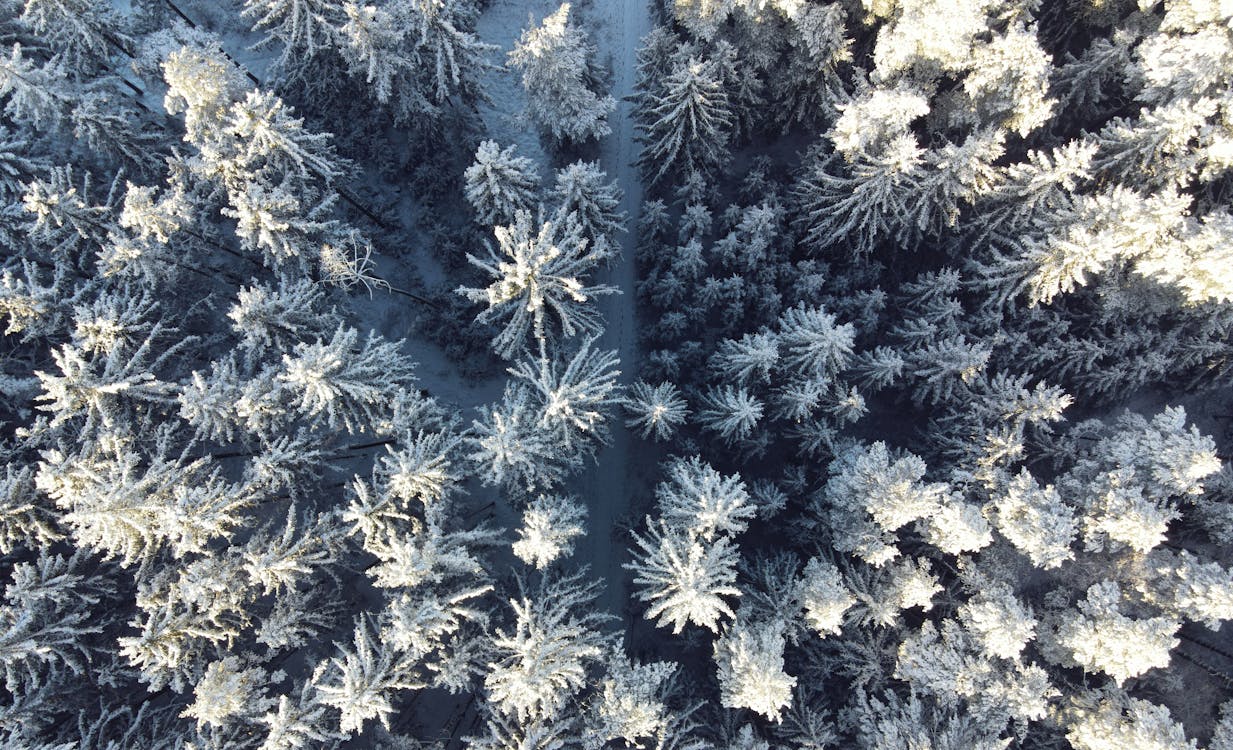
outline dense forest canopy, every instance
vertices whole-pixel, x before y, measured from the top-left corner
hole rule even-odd
[[[0,747],[16,750],[400,749],[933,750],[1233,750],[1233,207],[1233,5],[1223,0],[501,0],[0,0],[0,669]]]

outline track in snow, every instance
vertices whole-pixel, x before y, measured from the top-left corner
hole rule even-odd
[[[648,3],[637,0],[595,0],[590,12],[600,60],[609,59],[613,70],[612,96],[617,100],[617,108],[610,118],[612,133],[601,143],[600,166],[617,181],[624,193],[621,209],[627,214],[627,230],[621,237],[622,254],[613,266],[600,274],[600,281],[619,287],[621,294],[601,297],[599,303],[607,328],[598,345],[606,349],[617,349],[621,362],[621,382],[628,384],[635,379],[638,365],[636,299],[636,229],[643,193],[639,172],[633,165],[638,150],[634,139],[633,104],[624,100],[634,92],[636,54],[643,36],[652,29]],[[580,477],[579,485],[589,510],[588,535],[581,547],[579,562],[589,562],[592,574],[606,583],[600,604],[612,614],[622,615],[627,598],[624,588],[624,544],[614,533],[617,521],[628,513],[633,493],[639,490],[638,473],[631,450],[636,440],[624,426],[622,414],[614,414],[611,425],[611,444],[600,449],[597,462]]]

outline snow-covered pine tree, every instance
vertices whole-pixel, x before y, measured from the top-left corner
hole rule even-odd
[[[941,705],[954,706],[959,701],[967,702],[967,713],[994,731],[1003,731],[1009,720],[1024,721],[1038,720],[1046,715],[1049,700],[1057,694],[1044,670],[1035,664],[1026,666],[1018,662],[997,662],[997,669],[980,653],[970,637],[952,619],[945,619],[938,627],[928,621],[916,632],[908,636],[899,646],[895,677],[909,682],[917,693],[934,696]]]
[[[339,326],[328,342],[322,340],[297,345],[293,353],[283,355],[282,367],[275,377],[278,388],[301,415],[335,429],[342,427],[353,433],[373,428],[388,411],[392,394],[412,387],[414,364],[400,350],[400,342],[389,342],[373,333],[360,345],[357,330]]]
[[[123,31],[123,21],[112,7],[90,3],[83,0],[26,0],[19,20],[43,40],[62,62],[77,75],[87,76],[95,73],[106,64],[115,52],[126,53],[131,41]]]
[[[312,743],[325,743],[343,740],[346,736],[332,729],[329,713],[331,708],[318,700],[311,681],[305,679],[296,691],[298,697],[294,700],[285,695],[279,696],[276,707],[262,716],[261,721],[267,728],[268,733],[258,750],[298,750]]]
[[[1170,550],[1156,550],[1148,558],[1153,570],[1149,577],[1146,599],[1161,610],[1178,618],[1201,622],[1210,630],[1219,630],[1224,620],[1233,619],[1233,577],[1229,570],[1216,561],[1202,561],[1187,550],[1175,553]]]
[[[966,116],[977,121],[981,125],[1003,127],[1025,137],[1045,124],[1052,118],[1057,100],[1048,97],[1053,68],[1049,53],[1039,45],[1037,28],[1014,22],[1002,34],[994,34],[990,43],[978,45],[970,62],[971,69],[963,81],[964,92],[970,100],[971,113]]]
[[[592,712],[584,730],[583,747],[587,750],[597,750],[611,741],[619,739],[630,745],[638,743],[641,739],[668,735],[672,719],[672,710],[666,704],[666,697],[672,690],[678,667],[670,662],[640,663],[628,657],[619,649],[612,649],[607,656],[605,675],[597,688],[598,694],[592,703]]]
[[[151,352],[162,329],[154,328],[137,346],[120,348],[98,353],[84,351],[72,344],[65,344],[50,353],[59,374],[34,371],[44,392],[35,399],[43,402],[36,407],[51,414],[53,427],[84,415],[87,429],[99,425],[108,426],[124,420],[141,402],[170,404],[174,399],[172,385],[157,378],[152,371],[159,368],[192,341],[185,341],[182,346],[173,346],[156,356]]]
[[[486,58],[498,47],[483,42],[468,28],[473,26],[477,10],[472,0],[415,0],[404,7],[411,17],[410,22],[417,33],[416,46],[417,56],[421,62],[432,62],[421,76],[435,103],[441,105],[453,96],[467,102],[483,98],[480,80],[482,74],[494,66]]]
[[[110,235],[114,230],[114,214],[120,191],[119,179],[113,181],[101,201],[93,189],[93,175],[89,172],[77,173],[70,167],[53,167],[49,173],[31,180],[26,186],[20,206],[32,218],[23,228],[28,240],[52,254],[90,255],[107,244]]]
[[[0,672],[12,697],[9,706],[19,706],[23,701],[40,701],[40,690],[63,680],[81,679],[88,674],[87,667],[95,651],[90,639],[102,631],[107,621],[96,609],[113,602],[114,583],[101,576],[91,575],[85,570],[86,554],[79,552],[67,557],[41,550],[31,560],[15,563],[8,569],[11,579],[4,587],[4,600],[0,607],[0,655]]]
[[[308,279],[296,279],[285,276],[279,278],[274,285],[257,284],[239,289],[235,302],[227,313],[232,330],[240,337],[240,347],[251,357],[258,357],[270,350],[289,353],[296,344],[316,340],[322,340],[336,331],[341,321],[336,310],[327,307],[324,288]]]
[[[537,398],[540,413],[539,426],[548,431],[564,452],[588,452],[594,443],[606,441],[605,412],[621,402],[620,389],[617,384],[619,360],[615,351],[604,351],[593,349],[595,338],[583,341],[577,352],[550,360],[542,354],[537,362],[525,359],[509,370],[510,374],[524,383]]]
[[[256,723],[258,713],[273,707],[275,701],[263,694],[273,676],[259,666],[246,666],[238,656],[231,655],[210,663],[194,687],[194,700],[180,715],[195,720],[199,730],[209,727],[216,732],[236,723]]]
[[[34,549],[48,545],[64,538],[53,522],[53,511],[35,489],[34,468],[24,467],[15,470],[12,465],[5,468],[5,475],[0,480],[0,551],[7,555],[20,548]]]
[[[911,136],[901,136],[888,147],[885,154],[867,155],[863,150],[852,164],[846,166],[836,154],[819,151],[812,155],[806,165],[806,172],[794,190],[798,206],[798,221],[805,233],[807,243],[819,252],[836,245],[848,245],[856,255],[867,255],[886,237],[894,233],[893,217],[907,215],[905,200],[916,191],[921,179],[922,152]]]
[[[701,399],[701,407],[696,417],[703,427],[716,433],[729,444],[733,444],[750,436],[764,415],[764,403],[743,387],[722,386],[708,390]]]
[[[393,698],[397,691],[427,687],[412,673],[403,655],[383,642],[369,617],[359,617],[355,624],[353,646],[340,645],[336,655],[318,665],[313,671],[312,680],[317,701],[338,711],[340,732],[348,735],[361,731],[368,720],[375,719],[388,728],[390,718],[395,712]]]
[[[783,710],[790,705],[792,691],[797,679],[784,673],[783,656],[785,647],[784,624],[780,621],[750,623],[737,620],[716,640],[714,648],[723,705],[729,708],[749,708],[777,722],[781,719]]]
[[[599,583],[583,581],[583,572],[545,580],[529,597],[525,589],[519,598],[508,601],[514,613],[513,629],[498,629],[493,638],[493,659],[485,683],[489,700],[499,712],[525,722],[537,719],[552,719],[586,684],[587,665],[601,659],[610,640],[598,628],[608,621],[609,616],[590,607],[599,590]]]
[[[705,41],[710,41],[721,24],[729,17],[740,0],[671,0],[664,4],[675,20],[688,29],[691,34]]]
[[[252,21],[254,31],[263,31],[268,35],[257,44],[258,48],[272,46],[276,43],[283,48],[275,62],[277,68],[292,69],[301,66],[320,52],[331,47],[343,18],[342,3],[335,0],[245,0],[241,16]]]
[[[185,46],[169,53],[162,61],[161,67],[167,87],[164,104],[167,113],[173,115],[183,112],[185,116],[185,139],[198,144],[207,143],[218,138],[218,131],[223,127],[230,105],[241,98],[248,85],[241,72],[225,58],[220,49],[216,46]]]
[[[778,120],[786,127],[796,124],[817,126],[822,119],[834,117],[836,104],[842,100],[843,81],[840,74],[852,60],[853,32],[849,28],[850,22],[842,6],[834,4],[824,5],[780,3],[777,8],[787,19],[789,30],[784,34],[788,39],[787,64],[775,69],[776,74],[769,76],[768,85]]]
[[[1153,668],[1167,666],[1170,661],[1170,651],[1180,643],[1175,635],[1180,626],[1178,621],[1168,617],[1134,618],[1121,613],[1123,596],[1120,586],[1111,581],[1103,581],[1089,587],[1085,600],[1078,603],[1078,612],[1069,612],[1057,628],[1057,643],[1066,650],[1073,661],[1089,672],[1102,672],[1109,675],[1119,686],[1126,680]]]
[[[346,2],[342,9],[346,20],[337,30],[342,42],[339,50],[352,75],[362,76],[372,89],[372,95],[382,105],[394,100],[397,113],[403,117],[410,113],[430,110],[428,103],[414,85],[406,79],[416,68],[416,61],[405,45],[409,30],[397,13],[383,6],[368,5]]]
[[[495,141],[487,140],[479,145],[472,165],[467,168],[464,174],[464,187],[466,198],[475,211],[477,220],[484,225],[507,225],[515,219],[519,211],[529,211],[534,207],[539,186],[539,174],[532,160],[515,154],[516,146],[511,145],[502,150]]]
[[[134,449],[132,437],[82,446],[76,452],[48,451],[38,469],[35,486],[52,498],[63,513],[62,522],[80,546],[92,548],[126,566],[137,564],[144,570],[154,563],[159,552],[166,549],[176,558],[204,551],[213,540],[227,538],[245,525],[242,511],[256,500],[251,489],[226,482],[217,464],[207,458],[188,460],[171,454],[171,432],[166,429],[150,437],[154,444],[150,456]]]
[[[1170,750],[1198,750],[1197,740],[1187,738],[1185,728],[1174,719],[1167,707],[1131,696],[1121,690],[1107,688],[1103,690],[1090,690],[1075,696],[1065,711],[1063,718],[1067,741],[1077,750],[1115,750],[1129,743]]]
[[[513,552],[518,558],[540,570],[545,569],[558,558],[572,554],[574,538],[585,533],[586,509],[571,497],[558,495],[540,495],[523,511],[522,525],[518,530],[519,538],[513,545]]]
[[[804,568],[797,588],[800,605],[803,611],[805,623],[822,638],[842,634],[845,613],[856,603],[856,599],[848,590],[837,567],[823,558],[811,558]]]
[[[236,165],[216,167],[225,172],[235,169],[246,182],[262,179],[270,183],[280,182],[287,176],[293,176],[305,181],[316,178],[328,183],[343,175],[346,165],[333,151],[330,134],[307,131],[303,125],[303,118],[298,118],[276,95],[259,91],[249,91],[245,97],[231,106],[225,129],[226,134],[232,136],[239,147],[233,157]]]
[[[662,521],[654,522],[649,517],[646,537],[634,532],[633,537],[637,549],[632,551],[633,561],[622,566],[634,572],[634,584],[639,587],[635,596],[649,605],[644,617],[662,627],[672,626],[674,633],[680,633],[686,624],[693,623],[719,633],[719,621],[725,617],[735,617],[735,613],[724,598],[740,596],[740,590],[735,586],[737,557],[736,549],[727,537],[720,537],[712,543],[704,543],[683,529],[671,527]]]
[[[624,405],[628,416],[626,423],[627,427],[640,429],[640,435],[644,440],[653,435],[655,440],[660,441],[670,439],[678,427],[684,424],[689,413],[688,406],[675,385],[667,382],[652,386],[643,381],[637,381],[630,386]]]
[[[1034,565],[1044,569],[1057,568],[1075,555],[1070,546],[1078,533],[1078,525],[1072,509],[1064,503],[1052,485],[1041,487],[1025,468],[993,494],[993,498],[987,506],[987,511],[996,529],[1018,549],[1030,558]]]
[[[602,137],[612,132],[606,118],[615,108],[615,100],[599,91],[600,77],[594,61],[595,49],[584,31],[570,21],[571,3],[562,3],[558,10],[546,17],[539,26],[524,30],[513,50],[509,54],[509,63],[522,71],[522,82],[528,98],[528,113],[537,126],[557,140],[580,142]]]
[[[667,479],[655,488],[656,504],[662,520],[673,528],[684,530],[687,534],[711,542],[718,536],[735,536],[744,532],[755,512],[747,490],[739,475],[724,476],[697,456],[686,459],[678,459],[668,462],[666,470]]]
[[[488,307],[476,317],[482,323],[504,320],[504,327],[493,340],[494,351],[507,359],[515,357],[534,340],[542,345],[561,337],[598,332],[601,326],[598,313],[590,302],[595,295],[617,293],[617,288],[606,285],[587,285],[583,279],[603,258],[602,251],[590,246],[576,223],[566,222],[562,224],[541,220],[536,227],[529,212],[519,210],[512,225],[494,227],[498,249],[487,243],[487,259],[468,254],[468,260],[493,278],[489,286],[483,289],[462,287],[456,290],[472,301],[487,303]]]
[[[1030,609],[1025,607],[1008,586],[996,584],[980,592],[958,609],[958,616],[965,629],[978,641],[981,647],[989,656],[1005,659],[1016,659],[1029,642],[1033,641],[1038,622]]]
[[[767,331],[746,334],[739,339],[726,339],[720,342],[716,352],[710,359],[709,366],[719,379],[725,382],[733,382],[741,386],[746,386],[753,382],[765,383],[771,379],[771,372],[779,362],[780,354],[779,348],[780,344],[779,337]]]
[[[581,465],[581,459],[575,454],[563,453],[555,436],[540,426],[540,415],[533,396],[525,387],[507,387],[501,401],[483,408],[482,417],[472,422],[473,430],[467,442],[473,449],[468,455],[468,459],[478,472],[483,484],[492,484],[527,493],[550,490],[562,481],[568,470]]]
[[[165,156],[161,148],[165,140],[162,134],[155,132],[149,117],[127,103],[127,98],[123,92],[121,79],[109,77],[86,87],[75,97],[76,101],[68,116],[73,128],[73,134],[79,143],[103,156],[122,163],[141,175],[150,175],[161,169]]]
[[[599,167],[598,162],[575,162],[557,171],[553,188],[548,196],[556,207],[555,217],[557,221],[574,220],[581,225],[584,235],[597,244],[602,243],[609,247],[615,246],[615,234],[623,231],[626,215],[619,208],[623,194],[616,181],[606,182],[607,176]]]
[[[672,174],[686,177],[692,173],[708,175],[722,167],[727,157],[734,122],[727,94],[716,63],[695,56],[674,60],[671,71],[653,90],[640,92],[635,113],[640,141],[644,144],[637,162],[653,184]]]
[[[940,509],[948,489],[944,483],[922,483],[926,467],[922,459],[912,454],[895,458],[886,445],[880,442],[869,446],[856,444],[837,456],[830,466],[831,477],[824,488],[824,499],[817,507],[830,521],[833,545],[837,551],[852,553],[877,568],[899,556],[895,532],[907,524],[930,517]]]
[[[801,304],[784,312],[778,320],[778,336],[783,366],[802,375],[826,379],[834,378],[847,364],[853,350],[855,331],[851,323],[837,324],[835,315],[828,313],[821,307],[811,308]]]
[[[68,102],[64,81],[66,74],[59,60],[54,58],[41,65],[30,59],[19,42],[14,42],[7,57],[0,57],[0,97],[5,98],[4,111],[7,116],[18,122],[26,122],[36,125],[58,123],[63,116],[65,107]]]

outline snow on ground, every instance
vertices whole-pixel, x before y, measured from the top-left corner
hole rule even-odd
[[[505,68],[506,58],[524,29],[537,24],[560,7],[559,0],[492,0],[482,13],[476,24],[476,33],[484,42],[498,46],[489,59],[498,67],[488,72],[482,79],[482,86],[490,101],[479,105],[479,110],[485,126],[486,137],[497,141],[502,148],[516,144],[518,154],[532,159],[538,164],[541,178],[547,180],[551,177],[550,159],[540,143],[537,129],[524,114],[526,100],[518,71]]]
[[[604,348],[619,351],[623,384],[637,379],[636,253],[636,229],[643,193],[639,173],[633,163],[638,152],[634,137],[633,104],[625,99],[634,92],[636,54],[642,37],[653,28],[648,3],[637,0],[596,0],[588,14],[601,61],[608,60],[614,74],[611,94],[618,102],[610,121],[612,132],[601,144],[600,166],[618,182],[624,193],[621,209],[627,214],[627,230],[621,237],[622,257],[600,275],[599,281],[617,286],[623,293],[601,297],[599,303],[607,328],[599,343]],[[590,467],[580,479],[579,487],[590,513],[587,538],[579,545],[579,561],[591,564],[593,574],[607,583],[601,602],[612,614],[622,614],[626,602],[623,542],[616,536],[617,522],[626,515],[634,495],[643,489],[642,474],[632,451],[638,441],[623,424],[622,414],[613,417],[611,443],[599,451],[597,465]]]

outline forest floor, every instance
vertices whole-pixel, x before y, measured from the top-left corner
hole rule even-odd
[[[481,84],[489,101],[481,103],[479,107],[485,130],[484,137],[496,140],[502,148],[515,144],[519,155],[530,158],[538,164],[541,178],[547,181],[551,176],[551,166],[547,153],[541,145],[537,130],[525,114],[526,100],[520,77],[516,71],[505,67],[507,55],[514,47],[522,31],[532,24],[538,24],[559,7],[559,0],[490,0],[477,20],[475,34],[484,42],[498,47],[487,58],[496,66],[482,77]]]
[[[632,103],[626,99],[634,93],[636,58],[641,38],[652,29],[648,3],[637,0],[596,0],[590,14],[601,61],[609,63],[613,76],[611,94],[617,101],[617,107],[609,120],[613,132],[601,143],[600,163],[610,178],[615,178],[623,192],[621,208],[625,213],[627,231],[621,235],[621,255],[600,276],[599,281],[618,287],[622,294],[601,297],[599,305],[607,327],[598,344],[605,349],[616,349],[621,360],[621,382],[627,385],[636,379],[638,372],[636,269],[637,226],[643,193],[639,170],[633,165],[637,154]],[[611,421],[611,442],[599,450],[597,460],[580,478],[579,486],[589,510],[588,535],[579,548],[579,561],[591,565],[591,574],[606,583],[600,602],[610,613],[621,615],[628,599],[623,584],[625,576],[621,564],[625,558],[623,537],[618,534],[619,522],[627,516],[635,494],[644,489],[645,463],[637,459],[637,439],[625,426],[620,414]]]

